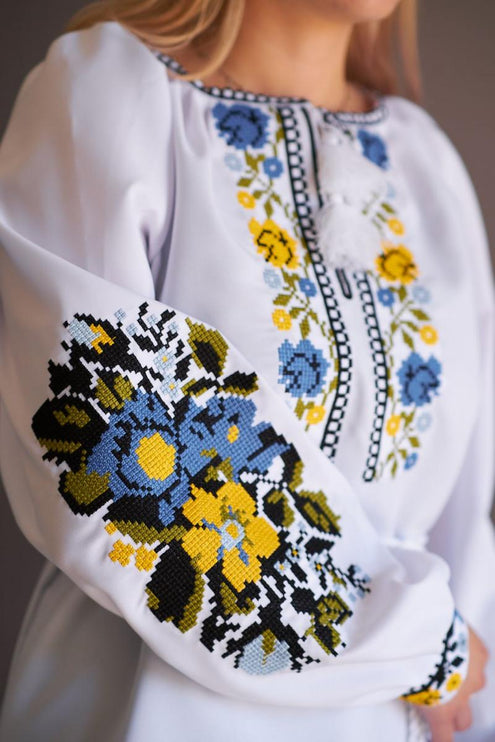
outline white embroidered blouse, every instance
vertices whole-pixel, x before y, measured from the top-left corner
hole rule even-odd
[[[396,96],[376,97],[374,109],[364,114],[332,113],[303,100],[258,96],[179,80],[175,62],[150,50],[115,22],[60,37],[21,88],[0,152],[0,219],[2,312],[0,457],[5,486],[19,527],[47,561],[19,636],[0,723],[4,740],[299,740],[304,738],[395,741],[427,739],[414,705],[446,702],[455,695],[467,668],[466,619],[495,647],[493,621],[495,551],[489,513],[492,488],[492,283],[485,236],[473,188],[453,146],[422,108]],[[481,694],[472,739],[495,728]]]

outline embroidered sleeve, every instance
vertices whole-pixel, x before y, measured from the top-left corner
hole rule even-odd
[[[122,616],[161,659],[214,691],[264,703],[326,707],[380,702],[430,691],[451,693],[466,663],[466,652],[451,625],[454,608],[445,562],[419,550],[393,554],[380,540],[347,480],[309,437],[282,399],[218,329],[149,297],[151,282],[146,247],[162,238],[167,215],[145,199],[129,197],[129,182],[141,195],[150,178],[164,171],[148,143],[150,126],[165,132],[168,124],[153,92],[150,112],[141,99],[142,123],[120,131],[125,146],[116,151],[113,140],[115,119],[99,106],[109,85],[119,78],[116,69],[73,76],[84,83],[82,111],[65,111],[62,101],[75,99],[60,82],[57,74],[42,69],[40,88],[30,86],[14,114],[0,164],[0,285],[2,294],[1,383],[2,402],[0,459],[6,488],[20,526],[31,542],[98,603]],[[79,130],[76,147],[66,137],[68,122],[88,120],[97,113],[100,140]],[[30,128],[33,100],[42,101],[44,86],[60,93],[41,107],[33,142]],[[118,151],[110,169],[103,156]],[[41,196],[40,181],[52,184]],[[70,35],[78,50],[81,37]]]

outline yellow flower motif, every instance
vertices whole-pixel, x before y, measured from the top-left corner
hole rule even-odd
[[[131,544],[127,544],[119,539],[114,544],[113,550],[107,555],[115,562],[119,562],[122,566],[126,566],[129,564],[131,556],[135,553],[135,548]]]
[[[424,325],[420,330],[420,336],[423,341],[427,344],[435,344],[438,340],[438,333],[435,328],[430,325]]]
[[[227,482],[214,494],[192,485],[192,499],[183,506],[183,514],[195,526],[182,537],[183,547],[203,574],[207,572],[221,560],[223,575],[237,591],[243,590],[247,582],[255,582],[261,578],[260,558],[270,556],[279,544],[277,533],[266,520],[255,515],[255,502],[241,484]]]
[[[404,225],[399,219],[395,218],[390,218],[387,223],[391,231],[395,234],[399,236],[403,235],[405,231]]]
[[[268,218],[262,225],[253,218],[249,224],[249,228],[253,236],[254,241],[257,247],[257,251],[263,255],[266,261],[277,267],[285,267],[291,269],[296,269],[299,265],[299,258],[297,254],[297,242],[290,236],[286,230],[279,226],[272,220]]]
[[[387,433],[391,436],[395,436],[400,429],[401,419],[400,415],[392,415],[388,420],[386,424],[386,429]]]
[[[403,245],[394,245],[385,243],[383,246],[383,251],[376,259],[375,264],[380,275],[388,281],[392,282],[397,281],[403,284],[408,284],[415,280],[418,276],[418,269],[414,261],[412,253]]]
[[[276,309],[272,314],[272,318],[275,325],[279,330],[289,330],[292,325],[292,320],[288,312],[284,310],[280,309]]]
[[[256,204],[256,200],[251,194],[246,191],[239,191],[237,195],[238,200],[241,205],[247,209],[253,209]]]
[[[438,704],[441,699],[441,695],[439,690],[433,689],[428,689],[418,693],[407,695],[403,698],[407,701],[414,704],[423,705],[429,706]]]
[[[158,553],[156,551],[147,549],[143,544],[136,550],[135,557],[135,561],[136,567],[140,570],[146,571],[150,571],[153,567],[154,563],[158,557]]]
[[[453,673],[448,679],[446,683],[446,688],[448,692],[452,692],[456,690],[461,685],[462,681],[462,676],[458,673]]]
[[[326,413],[325,407],[320,405],[316,405],[309,409],[307,413],[306,418],[308,424],[316,424],[320,422],[324,417]]]

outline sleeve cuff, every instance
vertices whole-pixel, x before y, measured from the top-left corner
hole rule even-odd
[[[419,687],[410,689],[406,694],[400,697],[407,702],[419,705],[431,706],[446,703],[453,699],[461,685],[467,673],[469,652],[468,647],[468,631],[467,626],[460,614],[455,610],[453,621],[444,638],[440,657],[426,683]]]

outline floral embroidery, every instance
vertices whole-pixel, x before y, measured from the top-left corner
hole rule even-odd
[[[432,355],[427,361],[414,351],[402,364],[398,372],[401,388],[400,396],[401,402],[405,405],[414,405],[418,407],[430,403],[434,394],[438,394],[439,380],[441,369],[440,364]]]
[[[249,674],[264,674],[284,669],[296,671],[328,654],[336,655],[345,644],[346,622],[352,615],[351,605],[369,592],[369,580],[355,564],[342,568],[335,563],[333,547],[341,535],[339,520],[322,493],[304,488],[304,467],[295,449],[266,422],[260,422],[254,399],[259,384],[255,374],[231,367],[230,347],[220,333],[167,310],[156,317],[145,303],[132,312],[119,310],[111,320],[78,315],[66,325],[69,338],[63,343],[65,359],[49,365],[52,395],[34,415],[32,426],[47,459],[59,467],[59,493],[78,517],[98,513],[105,524],[102,536],[109,541],[107,554],[113,564],[149,577],[145,587],[148,608],[159,621],[171,622],[183,634],[199,626],[199,640],[208,649]],[[328,365],[321,353],[305,340],[287,375],[313,395],[323,382]],[[317,406],[308,411],[316,416]]]
[[[418,276],[418,270],[410,251],[402,245],[395,246],[385,244],[383,248],[383,252],[377,257],[376,264],[379,275],[391,282],[398,281],[402,284],[409,284]]]
[[[363,155],[380,167],[384,169],[387,169],[389,165],[389,161],[385,143],[379,136],[364,129],[359,129],[357,133],[358,140],[361,144]]]
[[[454,612],[453,621],[444,639],[441,656],[435,667],[434,671],[422,687],[412,689],[402,696],[409,703],[429,706],[438,704],[442,701],[448,701],[458,689],[467,671],[466,652],[468,638],[466,624],[458,613]]]
[[[272,318],[273,326],[281,332],[291,336],[278,347],[279,367],[279,380],[297,417],[306,423],[306,429],[312,429],[321,436],[317,429],[325,423],[337,387],[340,358],[336,345],[336,340],[327,318],[327,311],[318,286],[311,257],[302,235],[297,214],[292,202],[284,202],[276,188],[276,181],[287,168],[285,150],[280,146],[285,137],[279,113],[270,109],[270,120],[263,130],[264,147],[261,152],[258,139],[255,144],[244,136],[242,148],[228,136],[224,136],[228,145],[244,149],[245,165],[236,182],[238,202],[248,211],[256,210],[256,216],[250,216],[247,225],[257,253],[270,267],[263,269],[263,278],[267,286],[274,291]],[[214,107],[213,112],[218,130],[236,120],[237,104],[231,105],[232,117],[227,117],[226,106]],[[251,114],[243,109],[242,116],[248,120],[259,120],[259,109],[254,106]]]
[[[216,126],[221,136],[225,138],[228,144],[240,150],[245,150],[248,146],[258,149],[263,147],[267,140],[269,116],[258,108],[239,103],[227,106],[222,103],[217,103],[212,110]]]

